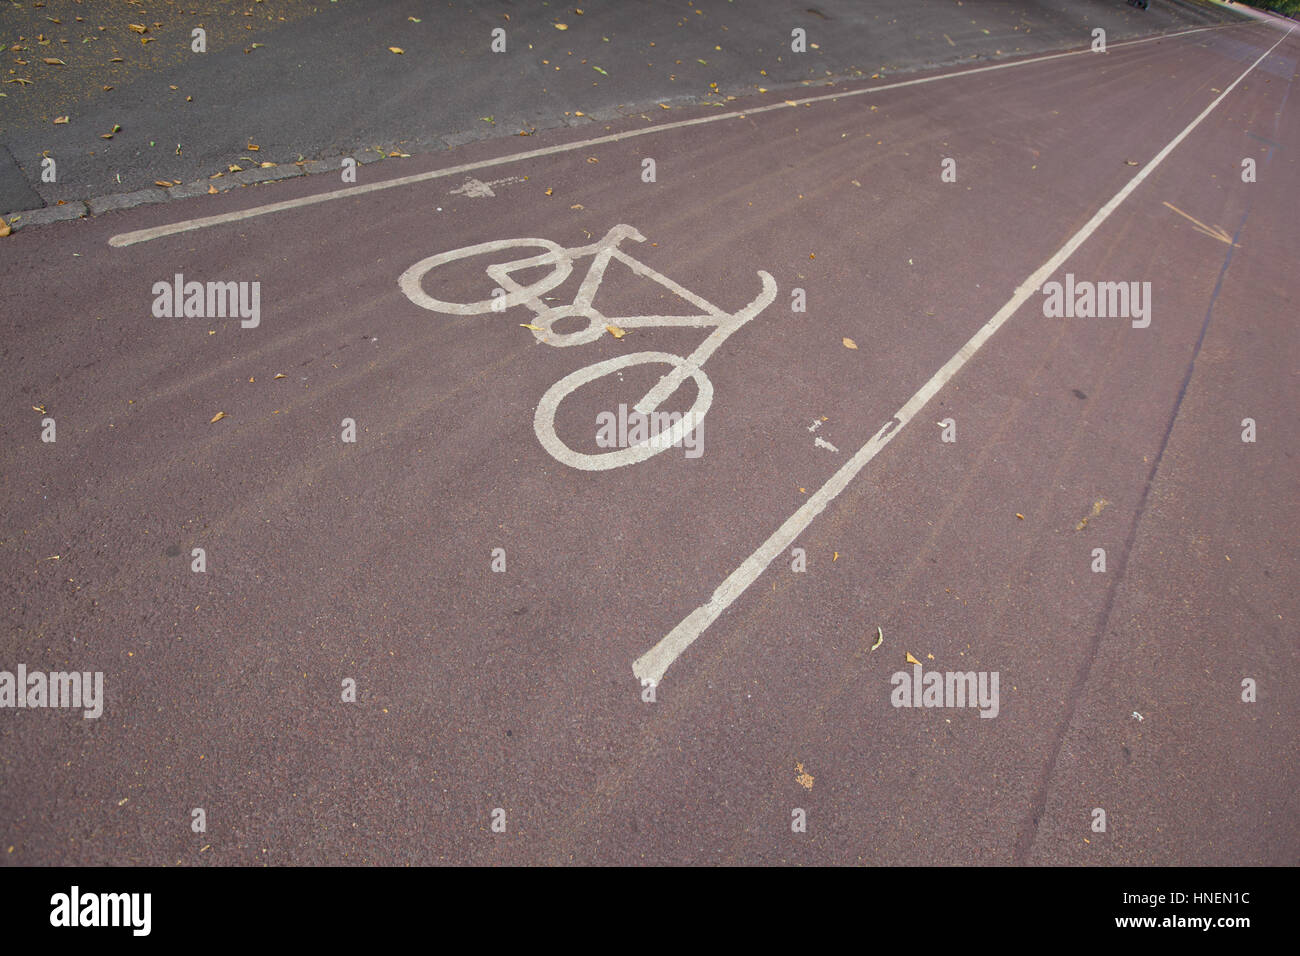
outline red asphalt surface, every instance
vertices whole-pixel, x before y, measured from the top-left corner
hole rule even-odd
[[[808,570],[794,573],[787,548],[674,664],[646,703],[631,663],[675,627],[821,486],[1106,202],[1280,38],[1284,30],[1266,22],[1212,30],[655,133],[111,248],[112,235],[342,188],[319,176],[31,230],[3,239],[3,669],[103,671],[107,702],[99,720],[54,709],[0,711],[0,861],[10,864],[478,863],[1294,864],[1300,856],[1297,772],[1297,289],[1300,30],[1266,56],[1071,256],[1053,278],[1152,283],[1150,328],[1119,318],[1045,318],[1037,291],[798,538]],[[689,354],[708,330],[648,327],[565,349],[537,343],[526,307],[475,317],[419,309],[397,286],[404,270],[434,253],[517,236],[583,246],[623,222],[647,237],[623,249],[723,309],[740,309],[760,292],[759,269],[776,278],[777,298],[703,365],[715,391],[697,460],[674,448],[635,465],[591,473],[562,464],[538,443],[532,415],[547,388],[576,369],[638,350]],[[1000,709],[891,707],[891,677],[911,654],[930,670],[999,672]],[[261,322],[152,316],[152,285],[179,272],[188,280],[261,281]],[[595,414],[637,401],[660,372],[643,365],[584,387],[561,404],[556,429],[571,447],[594,454]],[[671,310],[656,286],[613,263],[594,304],[609,316]],[[413,173],[606,134],[589,126],[404,161]],[[428,294],[470,302],[490,295],[486,255],[427,276]],[[703,107],[610,124],[617,133],[723,111]],[[471,176],[494,184],[492,198],[453,193]],[[570,302],[585,261],[554,296]],[[1242,158],[1257,159],[1258,182],[1242,183]],[[356,419],[358,442],[340,442],[342,419]],[[207,573],[189,570],[194,547],[206,549]],[[57,420],[57,442],[39,440],[45,416]],[[791,311],[792,289],[806,289],[808,312]],[[943,158],[956,159],[957,182],[940,181]],[[656,159],[657,182],[641,182],[643,158]],[[793,809],[807,811],[807,833],[791,832]],[[1092,573],[1093,548],[1106,549],[1107,572]],[[1210,236],[1166,203],[1237,241]],[[358,702],[340,701],[344,679],[357,681]],[[506,572],[491,572],[492,549],[505,548]],[[1241,701],[1243,679],[1257,681],[1258,701]],[[738,113],[782,98],[731,103]]]

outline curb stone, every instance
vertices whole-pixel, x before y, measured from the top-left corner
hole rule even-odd
[[[86,202],[78,200],[68,202],[61,206],[53,206],[32,210],[17,212],[5,216],[5,220],[13,231],[17,231],[27,226],[42,225],[82,218],[90,214]]]
[[[127,193],[112,194],[108,196],[93,198],[88,202],[89,210],[92,215],[98,215],[105,212],[129,208],[140,205],[167,201],[169,195],[163,189],[154,187]]]

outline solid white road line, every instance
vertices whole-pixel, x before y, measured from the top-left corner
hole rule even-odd
[[[1010,300],[927,381],[863,447],[724,580],[707,602],[694,610],[648,652],[633,662],[633,674],[643,682],[659,683],[668,667],[691,645],[710,624],[748,588],[776,557],[783,553],[809,525],[937,393],[963,367],[978,350],[1160,164],[1245,77],[1290,35],[1293,26],[1181,131],[1052,256],[1019,286]]]
[[[319,194],[271,203],[229,213],[186,220],[161,226],[113,235],[108,241],[109,246],[122,247],[167,236],[334,200],[359,196],[371,192],[443,178],[495,166],[577,150],[682,128],[749,116],[774,110],[794,108],[805,104],[869,94],[1090,53],[1091,48],[1086,48],[882,85],[797,99],[741,111],[722,113],[617,133],[570,143],[536,149],[374,183],[352,186]],[[1231,24],[1226,27],[1207,27],[1110,44],[1109,49],[1121,48],[1148,42],[1243,25]]]

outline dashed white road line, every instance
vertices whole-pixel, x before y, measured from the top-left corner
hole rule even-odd
[[[750,116],[774,110],[795,108],[806,104],[870,94],[1086,54],[1093,55],[1090,47],[869,87],[795,99],[739,111],[727,112],[617,133],[569,143],[529,150],[504,156],[374,183],[361,184],[318,194],[290,199],[223,214],[186,220],[165,225],[113,235],[107,242],[111,247],[123,247],[172,235],[339,199],[351,198],[376,191],[459,175],[482,169],[591,147],[693,126]],[[1229,29],[1258,24],[1231,24],[1227,26],[1200,28],[1110,44],[1109,50],[1214,30]]]
[[[1196,127],[1224,100],[1230,92],[1291,34],[1293,26],[1161,150],[1084,225],[1065,244],[1021,284],[1006,304],[959,349],[871,438],[868,442],[720,584],[708,601],[691,612],[657,644],[633,663],[633,673],[643,683],[658,684],[669,666],[753,583],[775,558],[782,554],[838,495],[972,357],[991,336],[1032,296]]]

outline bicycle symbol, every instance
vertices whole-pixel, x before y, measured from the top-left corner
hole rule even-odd
[[[541,445],[559,461],[582,470],[607,470],[643,461],[681,441],[701,423],[712,402],[713,386],[702,366],[730,335],[759,314],[776,296],[776,282],[768,272],[757,271],[763,288],[754,300],[734,313],[726,312],[618,248],[623,239],[644,242],[646,238],[631,225],[617,224],[602,238],[585,246],[565,248],[547,239],[529,238],[490,241],[433,255],[416,263],[399,277],[399,287],[414,304],[432,311],[456,315],[474,315],[502,311],[522,304],[534,313],[535,339],[557,347],[577,346],[597,340],[611,323],[623,328],[654,327],[695,327],[715,329],[688,357],[657,351],[636,352],[588,365],[560,379],[545,392],[535,412],[534,428]],[[582,386],[641,363],[672,366],[633,407],[642,416],[652,415],[689,377],[694,379],[698,391],[692,408],[660,439],[592,455],[570,449],[555,432],[555,418],[562,400]],[[698,308],[700,314],[606,316],[591,305],[611,259],[617,259],[641,276],[658,283]],[[506,295],[470,303],[456,303],[436,299],[425,292],[421,281],[432,269],[455,260],[518,248],[542,248],[539,254],[489,265],[484,270]],[[576,259],[594,257],[571,305],[548,306],[542,297],[569,279]],[[519,285],[511,273],[549,265],[553,271],[528,285]],[[555,332],[554,325],[562,319],[585,318],[586,327],[567,332]]]

